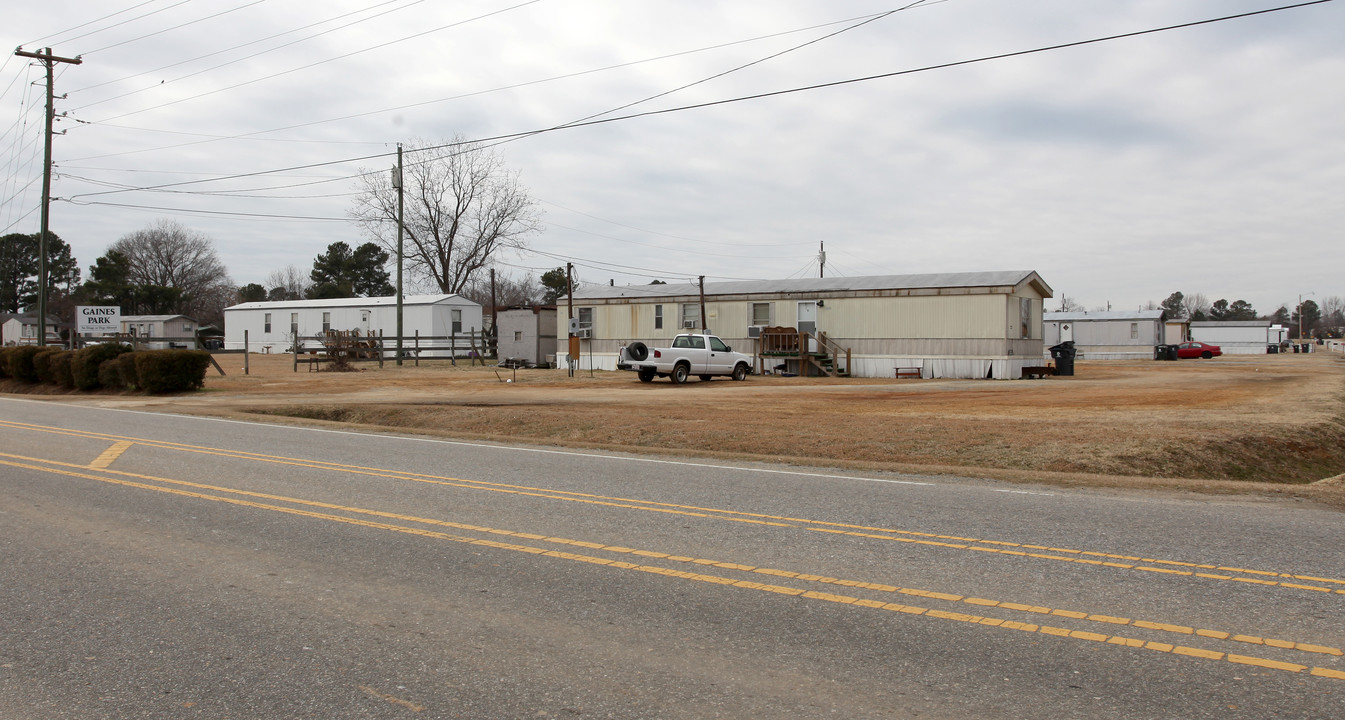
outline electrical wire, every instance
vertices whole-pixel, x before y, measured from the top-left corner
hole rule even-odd
[[[401,7],[392,9],[342,25],[216,65],[198,71],[157,83],[143,89],[131,91],[77,108],[82,109],[176,82],[260,56],[316,38],[320,37],[420,4],[426,0],[414,0]],[[71,95],[186,64],[247,47],[338,20],[403,0],[388,0],[377,5],[347,13],[228,48],[121,78],[107,81],[73,91]]]
[[[875,80],[1032,54],[1192,27],[1326,3],[1334,0],[1311,0],[1306,2],[1244,13],[1085,40],[922,67],[782,90],[737,97],[722,100],[577,123],[524,133],[513,133],[473,142],[483,142],[512,137],[518,137],[583,126],[602,124],[641,117],[708,107]],[[145,190],[271,174],[278,171],[259,171],[207,180],[188,181],[137,189]],[[285,168],[284,171],[334,165],[379,157],[388,157],[391,153]],[[437,150],[465,145],[460,141],[422,150]],[[106,193],[92,193],[75,197],[87,197]],[[129,190],[109,191],[124,192]]]
[[[700,53],[807,31],[876,16],[869,15],[771,34],[628,62],[553,76],[546,78],[476,91],[388,108],[367,111],[237,135],[225,136],[199,135],[210,140],[97,156],[104,157],[187,147],[217,140],[258,139],[253,136],[280,132],[392,112],[396,112],[430,105],[527,87],[567,79]],[[124,126],[102,121],[81,121],[85,124],[153,132],[194,135],[190,133]],[[948,0],[935,0],[942,3]]]
[[[182,0],[166,7],[146,13],[146,14],[125,20],[106,27],[95,30],[73,37],[61,39],[61,43],[68,43],[133,22],[187,4],[193,0]],[[91,21],[62,32],[67,32],[107,19],[136,8],[150,4],[155,0],[149,0],[126,10],[111,14],[99,20]],[[59,36],[60,32],[32,42],[23,45],[29,45],[44,41],[49,38]]]
[[[247,4],[226,10],[210,15],[156,31],[134,38],[121,41],[94,50],[84,51],[81,55],[92,55],[103,51],[150,38],[162,34],[210,20],[242,10],[267,1],[268,0],[254,0]]]
[[[304,65],[250,80],[240,83],[134,111],[127,112],[104,119],[108,121],[156,110],[251,85],[305,70],[325,64],[385,48],[406,41],[456,27],[538,3],[544,0],[527,0],[512,6],[409,35],[401,38]]]

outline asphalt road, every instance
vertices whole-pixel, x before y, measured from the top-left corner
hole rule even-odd
[[[1345,515],[1279,501],[1035,488],[988,482],[636,457],[318,430],[81,407],[58,402],[0,399],[0,718],[1340,718],[1345,709]]]

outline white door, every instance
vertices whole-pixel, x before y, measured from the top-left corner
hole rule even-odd
[[[817,328],[817,305],[816,301],[799,301],[797,304],[797,322],[796,326],[799,331],[812,334],[816,334]]]

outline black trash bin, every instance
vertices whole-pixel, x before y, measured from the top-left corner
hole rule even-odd
[[[1166,349],[1166,355],[1165,359],[1169,361],[1177,361],[1179,358],[1179,345],[1173,344],[1169,344],[1164,346]]]
[[[1270,343],[1267,347],[1267,354],[1278,354],[1279,350],[1278,344],[1274,343]]]
[[[1052,357],[1055,362],[1055,374],[1058,376],[1073,376],[1074,362],[1076,351],[1073,341],[1067,341],[1051,347],[1050,350]]]
[[[1154,361],[1162,361],[1167,359],[1167,345],[1160,344],[1154,347]]]

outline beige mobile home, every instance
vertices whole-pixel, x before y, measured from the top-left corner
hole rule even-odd
[[[1052,290],[1035,271],[990,272],[719,282],[705,283],[703,300],[698,284],[587,287],[575,292],[572,311],[580,338],[579,368],[614,369],[622,345],[638,340],[653,346],[664,344],[677,333],[704,326],[742,353],[755,353],[758,335],[767,327],[793,327],[845,350],[842,371],[855,377],[894,377],[896,368],[917,369],[924,378],[1019,378],[1023,367],[1043,364],[1042,300],[1052,297]]]

